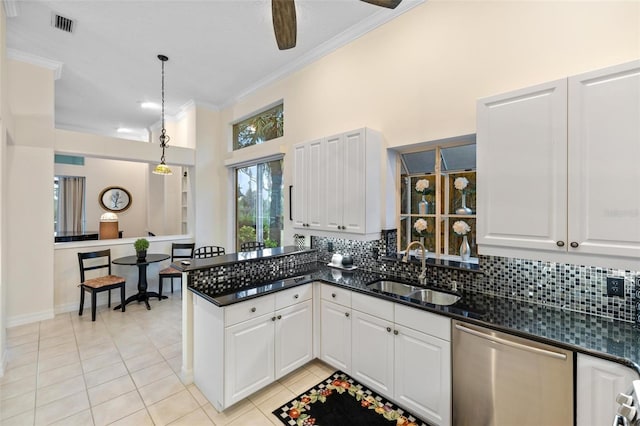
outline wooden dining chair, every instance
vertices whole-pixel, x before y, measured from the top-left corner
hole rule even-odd
[[[78,257],[80,272],[80,282],[81,294],[79,312],[80,317],[83,313],[85,291],[91,293],[91,299],[92,321],[96,320],[96,294],[103,291],[108,291],[108,307],[111,307],[111,290],[120,288],[121,306],[122,312],[125,312],[125,286],[126,282],[125,278],[111,274],[111,260],[110,249],[98,251],[78,253]],[[98,277],[87,279],[85,275],[87,271],[102,269],[107,268],[107,275],[103,275]]]
[[[248,241],[250,242],[245,242],[241,243],[240,247],[240,251],[243,252],[258,250],[264,249],[265,247],[264,243],[263,242],[255,241]]]
[[[226,253],[224,247],[218,246],[203,246],[195,250],[194,255],[195,258],[208,258],[223,255]]]
[[[182,259],[192,259],[194,255],[194,251],[195,243],[172,243],[171,256],[171,262]],[[181,271],[170,266],[159,271],[159,300],[162,300],[163,280],[165,279],[169,279],[171,283],[171,293],[173,293],[173,278],[179,278],[181,283],[182,273]]]

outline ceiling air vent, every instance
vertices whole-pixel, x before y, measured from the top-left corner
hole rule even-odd
[[[74,21],[70,19],[55,13],[52,16],[52,25],[56,28],[69,33],[72,33],[74,29],[75,23]]]

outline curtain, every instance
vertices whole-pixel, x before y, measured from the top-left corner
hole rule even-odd
[[[57,232],[75,232],[79,233],[83,232],[84,203],[85,191],[85,177],[60,177],[59,178],[58,213],[58,227]]]

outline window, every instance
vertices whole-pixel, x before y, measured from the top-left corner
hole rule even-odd
[[[411,241],[422,241],[429,252],[429,256],[458,260],[460,247],[463,241],[463,236],[456,233],[453,226],[457,221],[462,221],[471,228],[466,235],[471,249],[471,256],[477,258],[476,233],[476,149],[476,145],[467,141],[436,146],[427,150],[401,154],[401,200],[398,233],[399,251],[404,250]]]
[[[284,125],[283,104],[281,103],[273,107],[252,116],[233,125],[233,149],[237,150],[283,136],[284,132]]]
[[[236,248],[243,242],[256,241],[264,242],[266,247],[277,247],[282,245],[283,219],[283,174],[282,170],[283,160],[281,159],[236,168],[235,176],[236,180]]]
[[[85,231],[85,177],[59,176],[54,176],[54,231],[56,234],[66,232],[81,233]]]

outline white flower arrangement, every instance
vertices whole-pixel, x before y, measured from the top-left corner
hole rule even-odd
[[[428,225],[426,220],[424,219],[417,219],[414,223],[413,227],[417,233],[422,234],[427,229]]]
[[[420,193],[424,194],[428,191],[429,185],[429,181],[426,179],[421,179],[416,182],[415,186],[415,190]]]
[[[471,227],[464,221],[456,221],[452,226],[453,229],[456,234],[461,235],[466,235],[469,231],[470,233]]]
[[[467,187],[469,183],[468,179],[464,177],[459,177],[454,180],[454,186],[457,190],[464,191]]]

